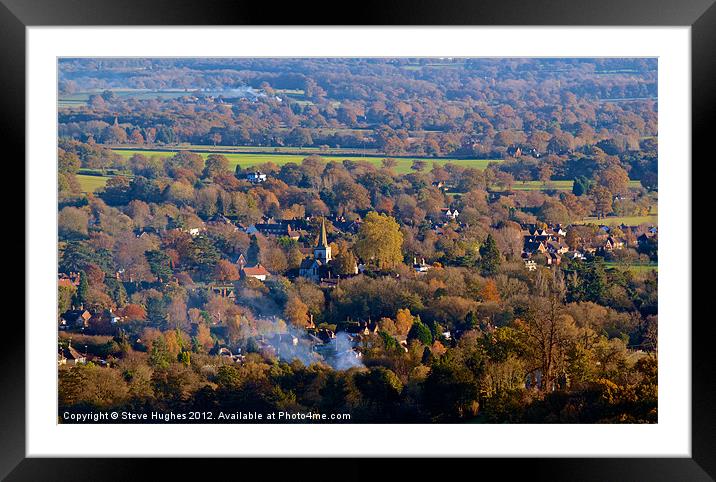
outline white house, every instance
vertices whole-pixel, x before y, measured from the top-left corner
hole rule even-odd
[[[453,210],[449,208],[445,209],[444,210],[444,216],[449,219],[454,220],[456,220],[459,214],[459,212],[457,209]]]
[[[418,263],[416,258],[414,258],[413,263],[413,269],[418,273],[425,273],[429,271],[431,267],[431,266],[425,263],[425,259],[423,257],[420,263]]]
[[[250,182],[255,184],[265,182],[267,179],[267,175],[258,171],[254,172],[252,172],[247,174],[246,179]]]
[[[122,318],[110,310],[108,313],[110,323],[112,324],[116,324],[122,320]]]
[[[245,267],[241,270],[241,274],[244,278],[249,277],[257,279],[261,281],[265,281],[270,275],[267,269],[260,264],[255,265],[257,266],[251,267]]]

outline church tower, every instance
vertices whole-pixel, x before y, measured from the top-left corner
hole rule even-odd
[[[331,248],[327,241],[327,238],[325,226],[325,219],[322,219],[321,231],[318,238],[316,247],[314,249],[314,255],[315,259],[325,264],[332,259],[332,255]]]

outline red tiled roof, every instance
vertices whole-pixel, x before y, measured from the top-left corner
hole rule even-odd
[[[271,274],[260,264],[254,267],[245,267],[244,266],[243,271],[246,276],[267,276]]]

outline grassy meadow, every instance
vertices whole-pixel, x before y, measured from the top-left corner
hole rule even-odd
[[[582,220],[582,224],[595,224],[611,226],[617,226],[623,224],[630,226],[637,226],[643,224],[658,225],[658,213],[641,216],[616,216],[599,219],[595,217],[587,217]]]
[[[658,272],[658,264],[654,263],[646,264],[634,264],[615,262],[606,262],[605,265],[606,268],[613,268],[621,270],[626,270],[631,271],[632,274],[639,276],[643,276],[649,274],[652,270]]]
[[[306,157],[313,153],[299,154],[259,153],[249,153],[237,152],[221,153],[228,158],[232,171],[237,165],[243,168],[259,165],[270,162],[280,166],[291,162],[299,163]],[[452,163],[458,165],[480,169],[485,169],[490,162],[500,162],[499,160],[479,159],[469,159],[413,157],[409,158],[395,158],[397,165],[395,169],[396,173],[403,174],[411,172],[411,166],[414,160],[422,160],[427,162],[427,169],[431,168],[433,163],[441,164]],[[344,160],[359,161],[366,161],[380,167],[382,160],[389,156],[367,156],[345,155],[323,155],[316,153],[326,161],[335,161],[340,162]],[[137,153],[147,156],[157,155],[161,157],[168,157],[173,155],[178,151],[122,149],[113,149],[119,154],[128,158]],[[193,150],[206,158],[213,150]]]
[[[512,186],[512,190],[517,191],[546,191],[550,190],[561,191],[567,191],[571,192],[573,187],[573,180],[551,180],[545,183],[541,181],[525,181],[527,182],[518,181]],[[637,188],[641,187],[640,181],[632,180],[628,182],[630,188]]]
[[[78,174],[76,177],[81,187],[82,193],[90,193],[95,191],[100,188],[104,187],[111,176],[100,176],[94,175]]]

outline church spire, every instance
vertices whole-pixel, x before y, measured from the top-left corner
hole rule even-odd
[[[324,248],[328,246],[327,239],[325,224],[325,218],[323,218],[322,221],[320,236],[319,237],[317,247],[321,247]]]

